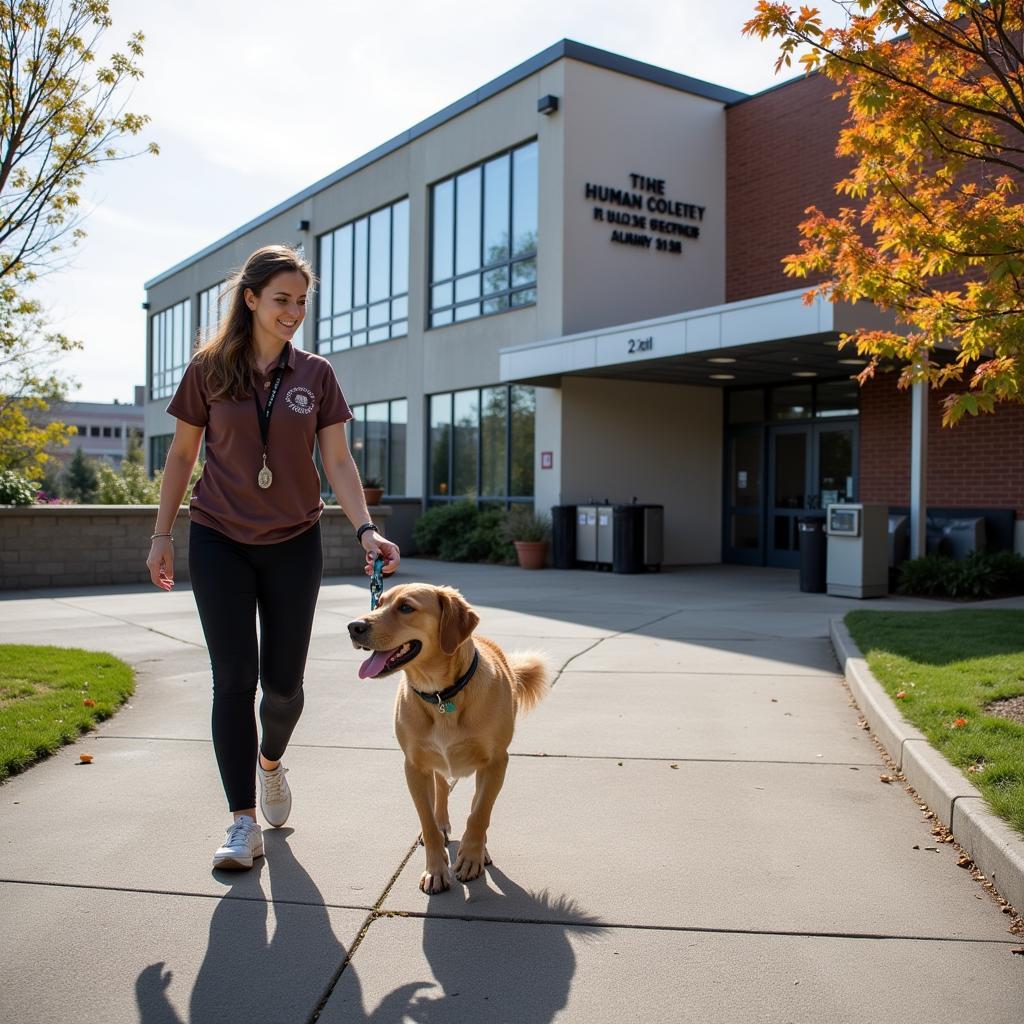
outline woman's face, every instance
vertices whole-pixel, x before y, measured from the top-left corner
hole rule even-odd
[[[290,341],[304,319],[308,286],[304,275],[298,271],[283,271],[271,277],[258,296],[250,289],[245,289],[245,302],[252,312],[254,334],[266,341],[274,340],[282,342]]]

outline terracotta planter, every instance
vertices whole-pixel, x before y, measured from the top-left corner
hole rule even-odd
[[[544,541],[535,542],[529,541],[513,541],[516,550],[519,566],[525,569],[540,569],[545,568],[548,543]]]
[[[383,488],[364,488],[364,495],[367,506],[372,506],[380,504],[383,494]]]

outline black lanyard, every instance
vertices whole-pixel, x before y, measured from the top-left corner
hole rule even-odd
[[[259,426],[265,455],[267,451],[269,432],[269,426],[273,405],[289,358],[289,346],[287,342],[281,353],[265,408],[261,408],[257,394],[254,390],[253,396],[256,407]]]

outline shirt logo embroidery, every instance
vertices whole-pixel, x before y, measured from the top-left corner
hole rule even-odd
[[[310,389],[301,386],[297,386],[292,388],[286,393],[285,398],[286,403],[291,410],[297,413],[304,415],[312,413],[315,407],[315,397],[313,393]]]

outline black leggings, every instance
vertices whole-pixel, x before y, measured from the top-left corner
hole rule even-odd
[[[268,760],[280,760],[303,708],[303,676],[323,563],[319,523],[289,541],[266,545],[241,544],[210,528],[194,522],[190,525],[189,568],[192,586],[210,655],[213,677],[212,735],[215,752],[230,811],[255,807],[255,775],[257,756],[257,730],[253,709],[258,679],[263,688],[259,712],[264,734],[259,748]],[[260,621],[260,640],[256,634],[256,613]]]

